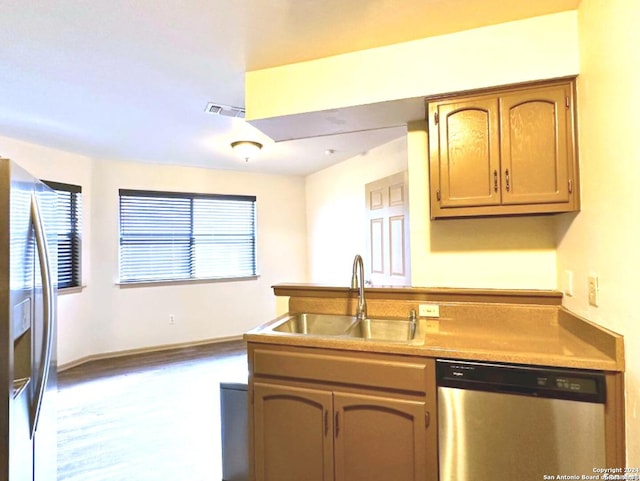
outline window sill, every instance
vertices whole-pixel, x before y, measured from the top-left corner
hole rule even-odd
[[[66,288],[57,289],[58,295],[64,295],[71,294],[80,293],[87,287],[86,285],[81,286],[72,287]]]
[[[118,282],[115,284],[121,288],[149,287],[162,286],[193,284],[218,283],[225,282],[234,282],[252,280],[256,280],[261,276],[257,275],[252,276],[237,277],[223,278],[211,278],[189,279],[169,280],[147,281]]]

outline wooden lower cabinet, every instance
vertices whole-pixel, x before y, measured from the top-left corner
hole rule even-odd
[[[416,481],[425,479],[427,450],[426,441],[426,410],[424,402],[401,400],[374,396],[346,394],[334,392],[335,481]]]
[[[332,430],[329,425],[332,421],[332,393],[319,390],[289,387],[269,384],[254,383],[254,465],[256,481],[330,481],[334,479],[333,466],[333,441]]]
[[[259,383],[254,384],[255,453],[255,481],[331,481],[416,481],[425,479],[426,467],[426,433],[427,423],[425,403],[375,396],[335,392]]]
[[[434,368],[429,360],[411,359],[405,363],[400,356],[318,354],[318,349],[307,353],[304,349],[270,350],[261,347],[249,365],[253,372],[250,385],[252,400],[251,422],[252,450],[252,480],[261,481],[437,481],[437,461]],[[365,386],[343,382],[349,379],[360,379]],[[388,368],[393,375],[381,375]]]

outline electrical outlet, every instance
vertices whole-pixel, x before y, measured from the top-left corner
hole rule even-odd
[[[598,307],[599,303],[599,293],[598,278],[596,274],[593,274],[588,277],[588,297],[590,306]]]
[[[169,317],[169,324],[175,324],[175,316],[174,314],[170,314]]]
[[[439,305],[435,304],[419,304],[419,317],[425,317],[436,318],[440,316],[439,309]]]

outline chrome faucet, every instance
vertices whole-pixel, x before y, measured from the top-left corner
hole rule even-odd
[[[363,260],[360,255],[356,255],[353,262],[352,272],[351,289],[358,289],[358,304],[356,312],[356,316],[358,320],[363,320],[367,317],[367,312],[364,288],[364,269]]]

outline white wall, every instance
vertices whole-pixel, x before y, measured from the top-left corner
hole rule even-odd
[[[407,166],[406,138],[403,137],[310,175],[306,179],[306,205],[310,282],[346,286],[350,284],[352,263],[355,255],[360,254],[365,257],[366,232],[365,201],[365,184],[405,170]]]
[[[273,317],[278,313],[271,285],[282,282],[302,282],[307,281],[304,179],[299,177],[262,175],[228,171],[100,160],[96,160],[7,138],[0,137],[0,154],[13,159],[37,177],[82,185],[83,189],[83,283],[86,287],[79,293],[60,295],[58,301],[58,362],[64,364],[89,356],[122,351],[236,336]],[[246,281],[178,284],[149,287],[120,288],[116,283],[118,279],[118,188],[257,195],[258,255],[259,279]],[[175,325],[169,325],[169,313],[176,316]]]
[[[276,303],[271,286],[277,282],[306,281],[306,242],[304,200],[304,179],[291,176],[274,176],[171,166],[153,166],[133,162],[95,161],[93,174],[94,198],[101,200],[94,202],[94,245],[92,260],[95,272],[94,281],[100,296],[94,296],[95,342],[98,353],[148,346],[187,342],[238,335],[276,316]],[[257,195],[258,260],[260,277],[255,280],[125,288],[116,285],[118,278],[118,188]],[[169,324],[169,314],[175,314],[175,325]]]
[[[91,323],[86,321],[91,318],[91,295],[93,287],[88,281],[91,277],[92,218],[90,214],[92,210],[92,182],[91,173],[93,161],[87,157],[27,143],[0,136],[0,156],[12,159],[35,176],[42,179],[78,185],[82,186],[83,211],[82,230],[82,278],[87,287],[81,291],[58,296],[58,361],[63,363],[86,356],[90,353]]]
[[[640,3],[636,0],[583,0],[579,9],[580,71],[578,86],[578,113],[582,206],[578,217],[564,216],[558,219],[558,281],[560,286],[566,269],[574,272],[575,296],[564,298],[564,304],[571,310],[624,335],[626,356],[626,406],[628,466],[640,467],[640,316],[636,302],[640,285],[640,250],[638,246],[640,235],[640,146],[638,142],[640,127],[637,113],[640,109],[638,82],[640,78],[640,30],[637,25],[640,14]],[[588,305],[587,277],[593,273],[599,276],[600,306],[594,307]]]

